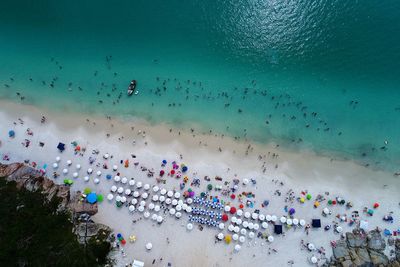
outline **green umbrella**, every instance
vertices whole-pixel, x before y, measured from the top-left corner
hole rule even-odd
[[[84,194],[87,195],[93,191],[91,189],[87,187],[87,188],[84,189]]]
[[[306,200],[311,200],[312,197],[311,194],[307,194],[306,198],[308,199]]]
[[[328,204],[331,205],[332,205],[332,200],[328,200]]]
[[[98,202],[102,202],[104,198],[103,195],[99,194],[98,196],[97,194],[97,200]]]
[[[207,188],[208,190],[212,190],[213,187],[212,184],[208,184]]]

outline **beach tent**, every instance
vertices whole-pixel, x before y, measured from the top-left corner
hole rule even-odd
[[[282,225],[274,225],[274,233],[277,234],[282,234],[283,233],[283,229]]]
[[[312,227],[315,228],[320,228],[321,226],[321,220],[319,219],[313,219],[312,222]]]
[[[136,260],[134,260],[132,267],[144,267],[144,262]]]
[[[60,142],[57,146],[57,149],[61,152],[63,152],[65,149],[65,144]]]

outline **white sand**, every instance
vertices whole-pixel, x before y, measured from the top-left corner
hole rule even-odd
[[[260,209],[263,214],[275,214],[279,217],[286,214],[284,210],[285,204],[296,209],[296,217],[308,222],[313,218],[321,218],[323,226],[336,220],[335,214],[347,214],[350,219],[351,210],[359,210],[362,219],[368,220],[371,229],[377,226],[394,230],[398,228],[400,180],[389,173],[367,169],[349,161],[341,161],[315,155],[307,151],[299,153],[274,149],[274,144],[266,145],[252,144],[247,156],[245,154],[249,143],[238,142],[226,137],[197,134],[194,138],[189,131],[174,129],[171,133],[169,125],[150,125],[142,120],[125,121],[109,120],[97,117],[90,117],[90,122],[85,121],[89,117],[76,114],[56,114],[30,106],[26,106],[0,101],[0,155],[9,154],[12,162],[28,159],[37,162],[40,167],[47,162],[49,175],[53,170],[52,165],[56,156],[62,157],[58,171],[61,175],[57,180],[60,184],[64,178],[61,172],[69,158],[73,163],[66,177],[71,178],[77,163],[82,165],[78,179],[74,180],[73,190],[83,190],[86,186],[106,196],[114,182],[105,179],[105,174],[114,172],[93,167],[94,171],[102,170],[103,174],[99,185],[93,183],[94,173],[88,183],[83,182],[92,149],[99,149],[100,153],[97,157],[97,162],[107,162],[109,166],[118,165],[122,176],[153,185],[160,169],[162,159],[167,159],[169,163],[175,160],[179,163],[184,162],[189,168],[189,182],[194,177],[200,178],[202,190],[209,183],[202,178],[207,175],[211,178],[211,183],[215,185],[237,178],[241,180],[255,178],[258,185],[240,186],[239,191],[252,191],[256,196],[255,207]],[[285,230],[285,236],[275,236],[275,241],[271,244],[257,238],[253,240],[247,238],[239,253],[233,253],[235,242],[228,245],[223,242],[214,244],[214,236],[220,230],[204,227],[204,231],[199,231],[196,224],[192,232],[186,231],[187,213],[179,221],[166,214],[164,223],[160,225],[155,224],[149,219],[143,219],[133,225],[132,220],[140,218],[142,214],[136,212],[132,215],[126,207],[119,209],[106,200],[99,206],[99,213],[93,218],[97,221],[108,225],[127,239],[132,234],[137,235],[137,241],[132,244],[128,242],[124,249],[127,256],[123,258],[120,252],[115,252],[119,267],[135,259],[143,260],[148,267],[156,259],[155,266],[166,266],[168,261],[174,266],[244,266],[249,263],[255,266],[287,266],[288,260],[294,260],[294,266],[309,266],[308,257],[319,254],[300,249],[300,240],[314,243],[318,248],[323,246],[326,250],[328,258],[331,254],[329,242],[340,237],[331,230],[326,233],[323,229],[311,230],[307,236],[302,228]],[[332,215],[325,217],[321,216],[322,209],[327,206],[326,200],[315,210],[312,201],[301,204],[295,200],[293,204],[285,203],[285,197],[288,189],[293,189],[297,198],[302,190],[308,190],[314,197],[327,191],[331,192],[329,198],[341,197],[354,203],[353,209],[348,210],[343,206],[328,207],[332,210]],[[71,141],[76,141],[88,150],[83,157],[73,155]],[[159,187],[179,190],[179,184],[183,179],[167,178],[167,183]],[[366,206],[370,208],[377,200],[381,205],[372,217],[364,215],[361,210]],[[382,217],[390,211],[394,212],[395,224],[390,224],[382,221]],[[149,178],[140,170],[140,165],[155,170],[155,177]],[[61,155],[56,148],[59,141],[66,143],[67,150]],[[126,169],[118,162],[127,158],[131,159],[131,166]],[[25,138],[31,141],[30,148],[24,148],[21,144]],[[115,157],[106,161],[100,156],[107,152]],[[259,208],[264,199],[270,200],[270,205],[266,208]],[[14,129],[17,136],[13,139],[8,138],[9,129]],[[146,251],[145,246],[146,242],[152,242],[154,248],[150,251]],[[268,156],[268,152],[280,154],[278,160]],[[40,119],[43,114],[48,119],[45,124],[40,124]],[[28,127],[35,133],[29,137],[25,132]],[[223,177],[223,182],[213,180],[216,175]],[[340,223],[345,231],[352,229],[344,223]],[[268,254],[269,248],[277,249],[277,253]],[[277,188],[282,192],[281,196],[273,195]],[[263,174],[262,165],[265,160],[267,171]],[[284,185],[272,182],[272,178],[282,181]],[[42,149],[37,143],[41,141],[46,143]],[[24,119],[24,125],[19,125],[18,118]],[[236,199],[232,204],[238,208],[239,203]],[[139,166],[133,167],[133,161],[139,162]],[[258,155],[265,155],[265,159],[259,160]],[[138,157],[132,161],[131,155],[134,154]],[[198,194],[201,189],[193,188]],[[124,135],[123,141],[117,139]],[[110,137],[106,138],[106,133],[110,133]],[[223,152],[217,151],[220,146]],[[170,243],[166,241],[168,236]]]

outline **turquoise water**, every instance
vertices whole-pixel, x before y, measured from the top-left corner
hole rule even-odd
[[[59,110],[118,115],[122,117],[136,116],[145,118],[155,123],[164,121],[181,126],[199,124],[205,130],[211,128],[241,139],[246,138],[260,142],[274,141],[293,149],[311,149],[320,153],[338,155],[380,168],[398,172],[400,158],[400,1],[392,1],[276,1],[160,1],[85,1],[79,4],[73,1],[25,0],[18,1],[4,0],[0,4],[0,98],[21,102],[18,92],[24,97],[24,102]],[[128,98],[125,89],[132,78],[138,80],[139,95]]]

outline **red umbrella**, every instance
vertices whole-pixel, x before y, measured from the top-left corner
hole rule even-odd
[[[231,207],[230,209],[230,213],[233,214],[237,213],[236,212],[236,208],[235,207]]]
[[[171,170],[170,173],[172,175],[176,174],[175,173],[175,170]]]
[[[236,197],[235,194],[231,194],[230,198],[233,199],[237,198]]]
[[[336,200],[333,200],[332,203],[334,205],[338,204],[337,203]]]
[[[379,203],[374,203],[373,207],[375,208],[375,209],[379,207]]]
[[[165,170],[161,170],[160,172],[160,176],[163,176],[165,172],[163,171]]]
[[[240,204],[239,208],[242,209],[244,208],[244,205],[242,204]]]
[[[223,214],[222,217],[222,221],[226,222],[228,219],[228,215],[227,214]]]

